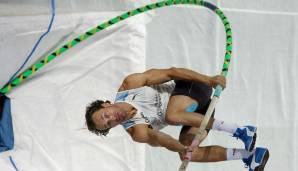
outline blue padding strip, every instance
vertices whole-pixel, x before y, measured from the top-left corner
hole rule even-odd
[[[192,104],[185,109],[186,112],[193,112],[197,109],[198,105],[199,104],[194,103]],[[176,125],[179,126],[183,126],[181,125]]]
[[[50,32],[55,16],[55,0],[51,0],[52,11],[52,15],[50,23],[46,32],[43,34],[41,36],[35,44],[29,55],[27,57],[25,61],[22,65],[14,74],[7,83],[7,84],[11,82],[15,77],[18,73],[18,72],[22,70],[25,65],[32,56],[38,46],[43,38]]]
[[[5,98],[3,108],[1,121],[0,119],[0,152],[6,151],[12,149],[14,145],[14,139],[12,122],[11,113],[10,100],[9,98]]]
[[[198,105],[199,104],[194,103],[192,104],[191,105],[187,107],[185,111],[188,112],[193,112],[197,109]]]
[[[14,167],[16,171],[19,171],[17,167],[16,166],[16,165],[11,156],[9,156],[10,161],[13,166]]]
[[[214,96],[219,97],[222,91],[222,87],[219,85],[217,85],[214,93]]]

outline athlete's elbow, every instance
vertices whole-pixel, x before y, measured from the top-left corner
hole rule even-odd
[[[175,67],[170,67],[168,70],[168,75],[172,78],[174,79],[179,71],[179,69]]]
[[[171,80],[181,79],[181,75],[183,75],[183,70],[180,68],[172,67],[168,69],[168,74],[167,72],[168,78],[169,76]]]
[[[137,135],[139,136],[134,136],[132,137],[133,141],[140,143],[148,143],[149,141],[149,137],[145,135]]]

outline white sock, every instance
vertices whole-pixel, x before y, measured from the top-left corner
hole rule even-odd
[[[244,149],[239,149],[227,148],[227,160],[233,160],[246,159],[252,154],[254,153],[254,149],[252,152],[249,152]]]
[[[215,119],[214,118],[213,126],[212,124],[212,129],[219,131],[222,131],[227,132],[233,134],[235,133],[238,127],[238,125],[236,124],[231,123],[227,123],[227,122]]]

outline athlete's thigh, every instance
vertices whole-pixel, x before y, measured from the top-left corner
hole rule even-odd
[[[198,104],[198,102],[192,98],[188,96],[182,95],[176,95],[170,97],[167,109],[166,115],[176,114],[180,112],[181,111],[185,111],[190,105],[194,104]],[[192,141],[195,136],[195,134],[198,129],[199,128],[188,126],[183,126],[181,129],[181,131],[179,136],[179,140],[182,144],[187,145],[187,146],[191,144]],[[207,132],[204,133],[204,139],[207,135]]]
[[[195,103],[196,104],[198,104],[197,101],[192,98],[185,95],[173,95],[175,96],[171,96],[168,103],[166,115],[176,114],[181,111],[185,111],[189,106]]]

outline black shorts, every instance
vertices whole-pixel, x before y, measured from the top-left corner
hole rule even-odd
[[[211,97],[213,89],[209,86],[203,83],[195,82],[190,82],[182,80],[175,80],[176,85],[171,95],[171,96],[180,95],[184,95],[190,97],[195,100],[197,101],[198,105],[197,109],[193,112],[198,113],[205,115],[208,109],[209,105],[211,101]],[[184,125],[181,130],[181,132],[186,130],[190,128],[192,126],[188,126]],[[211,117],[214,117],[215,114],[215,110],[214,110]],[[209,130],[207,130],[207,133],[209,133]]]
[[[197,110],[196,108],[195,112],[205,115],[206,112],[211,101],[212,89],[213,88],[203,83],[195,82],[190,82],[182,80],[175,80],[176,85],[171,95],[171,96],[180,95],[184,95],[190,97],[195,100],[197,101],[198,105]]]

